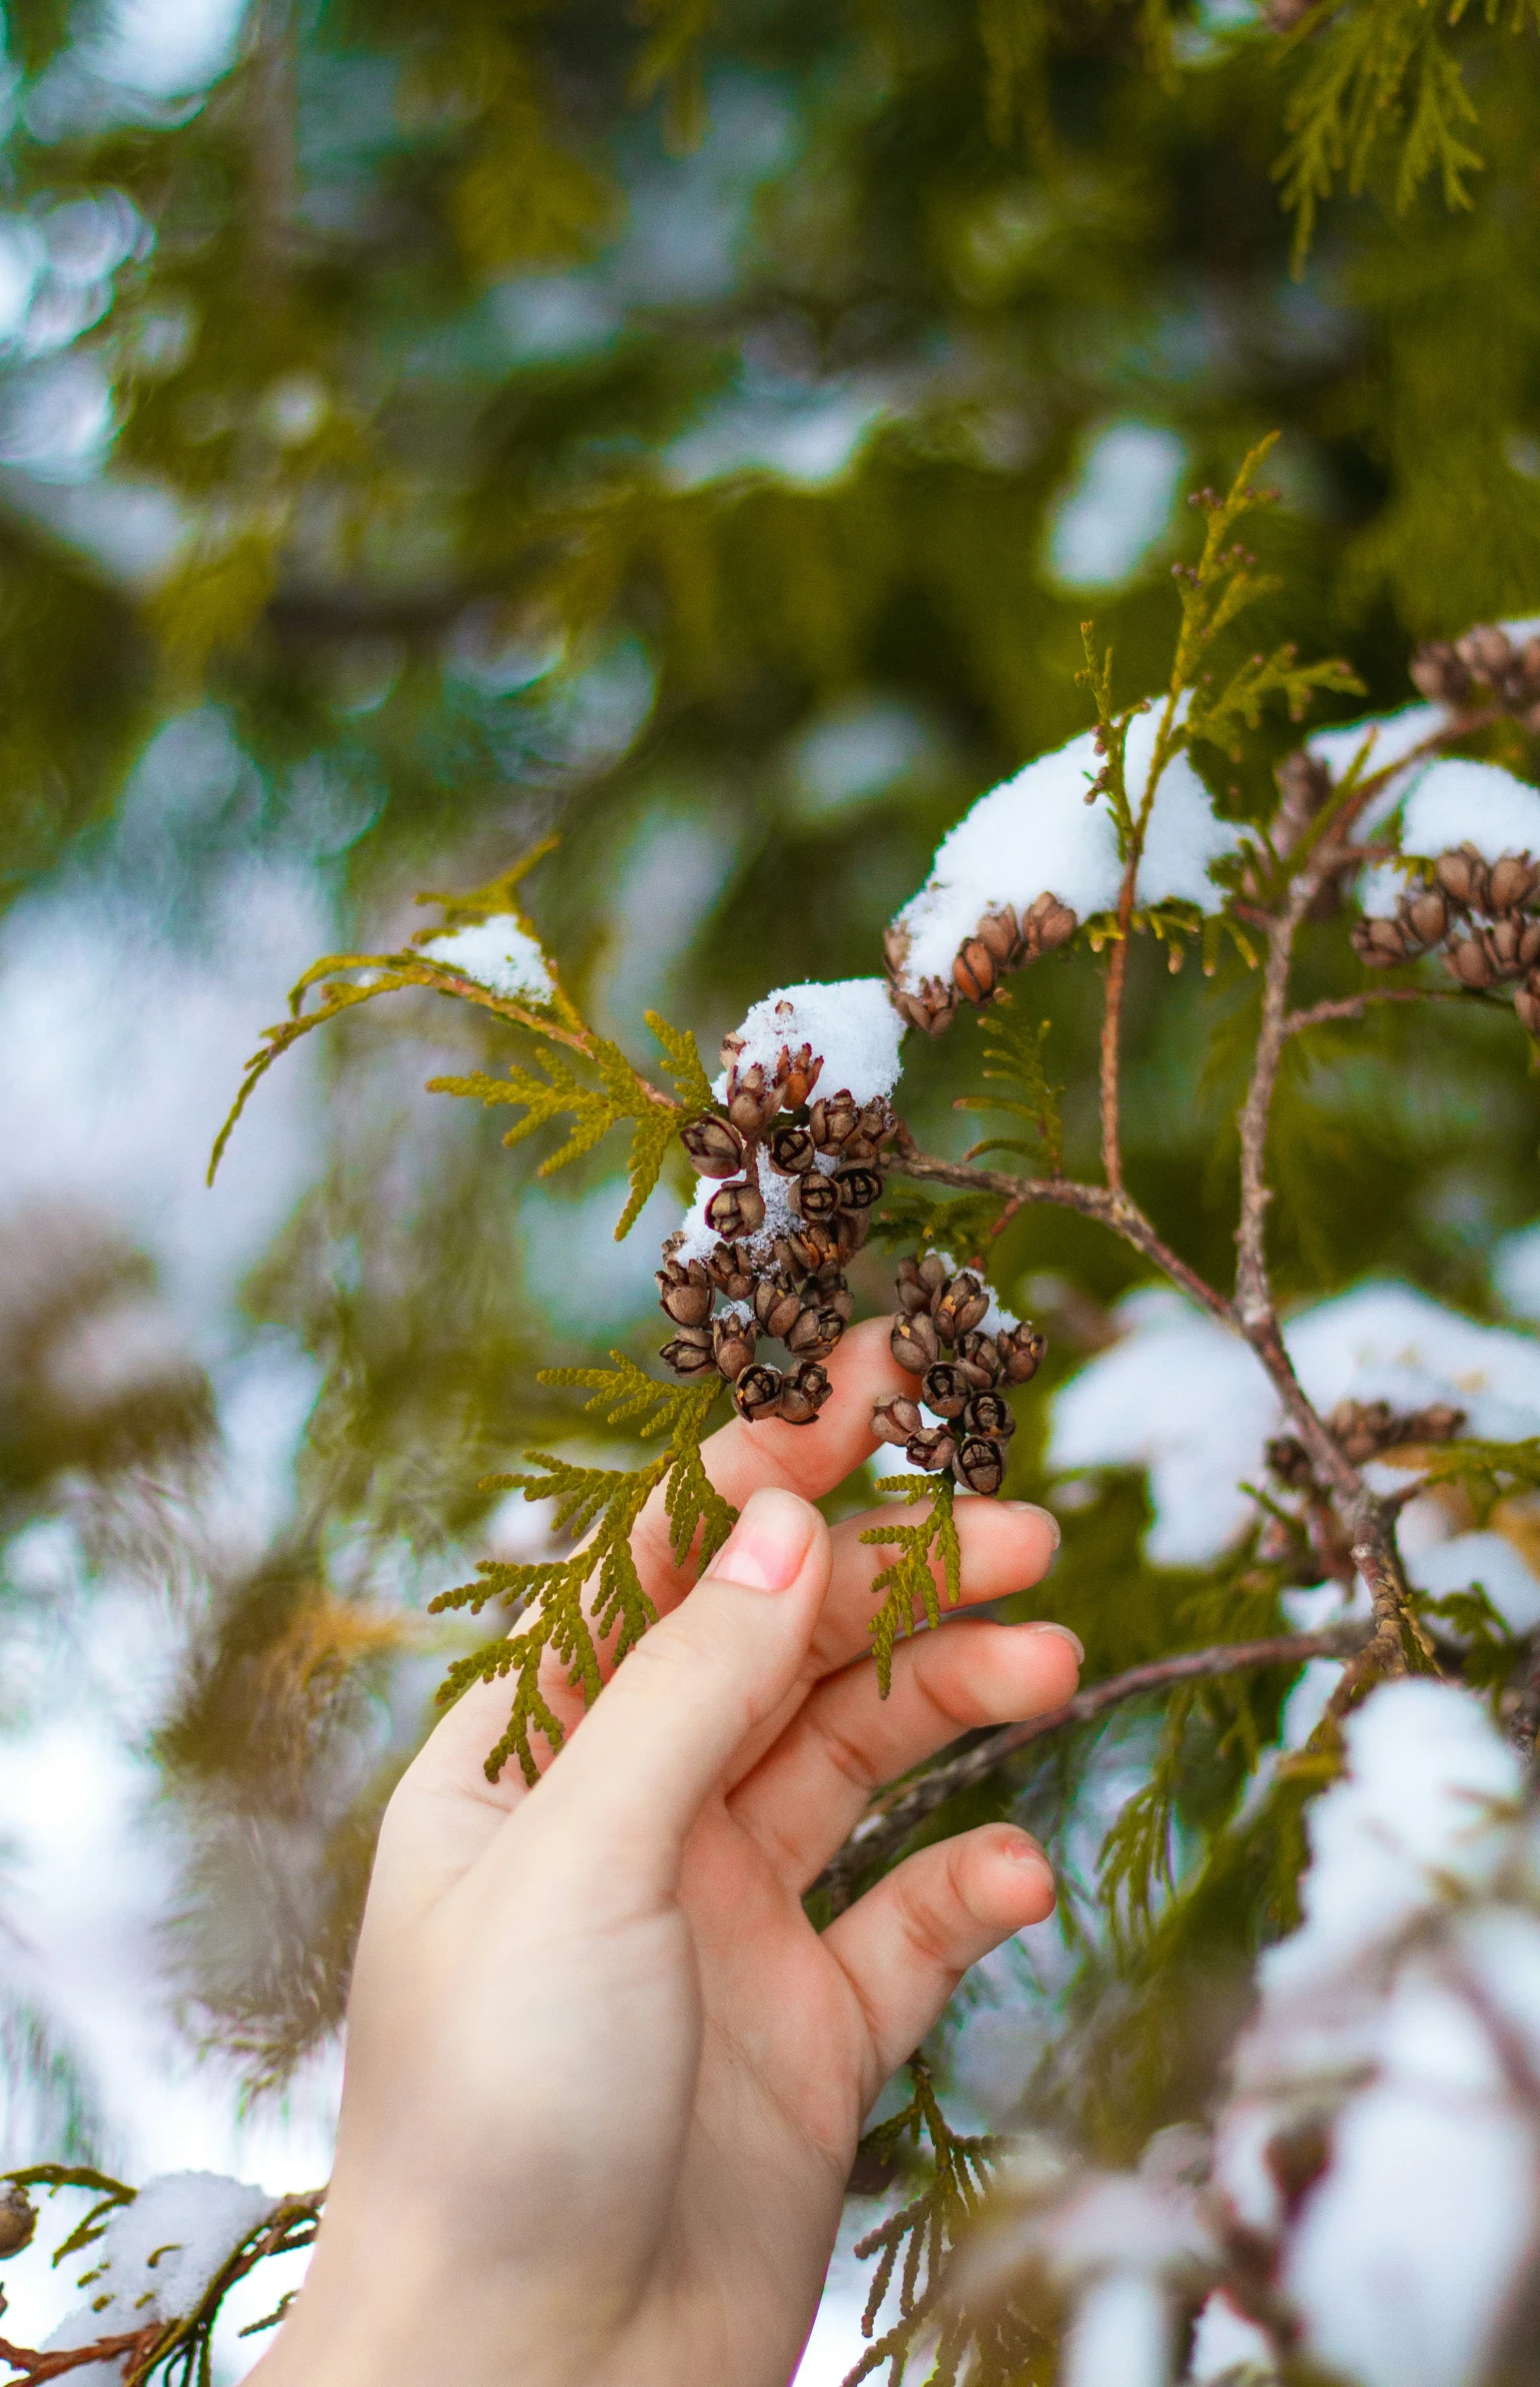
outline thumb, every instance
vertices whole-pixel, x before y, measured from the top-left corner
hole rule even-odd
[[[683,1603],[650,1630],[604,1691],[506,1830],[527,1851],[535,1834],[567,1865],[652,1897],[669,1895],[676,1881],[685,1837],[742,1742],[789,1691],[805,1658],[829,1580],[831,1559],[828,1529],[814,1506],[783,1489],[764,1488],[751,1495],[727,1544]]]

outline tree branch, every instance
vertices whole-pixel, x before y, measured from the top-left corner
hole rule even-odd
[[[1095,1720],[1123,1701],[1185,1682],[1278,1665],[1296,1665],[1316,1656],[1349,1657],[1364,1646],[1365,1627],[1347,1624],[1311,1634],[1289,1634],[1247,1643],[1217,1645],[1147,1663],[1084,1690],[1058,1709],[1026,1721],[1001,1727],[876,1800],[814,1886],[843,1908],[859,1875],[889,1858],[916,1827],[947,1800],[985,1780],[1006,1758],[1053,1732]]]
[[[1140,1250],[1220,1322],[1234,1329],[1237,1323],[1232,1304],[1164,1243],[1153,1224],[1127,1194],[1061,1178],[1026,1179],[960,1162],[948,1162],[920,1152],[911,1141],[901,1141],[892,1165],[898,1174],[920,1181],[942,1183],[964,1190],[997,1194],[1014,1209],[1041,1203],[1070,1208],[1096,1219]]]
[[[1323,1001],[1307,1009],[1287,1014],[1282,1024],[1281,1034],[1284,1040],[1323,1024],[1360,1018],[1373,1005],[1417,1002],[1458,1003],[1466,1000],[1466,994],[1452,989],[1418,988],[1368,990],[1354,997]]]

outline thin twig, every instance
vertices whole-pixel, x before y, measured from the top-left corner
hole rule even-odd
[[[1140,1250],[1220,1322],[1234,1329],[1237,1323],[1232,1304],[1164,1243],[1154,1226],[1132,1199],[1111,1190],[1061,1178],[1026,1179],[960,1162],[949,1162],[920,1152],[910,1143],[900,1143],[892,1164],[898,1174],[920,1181],[942,1183],[965,1190],[995,1194],[1018,1208],[1041,1203],[1067,1207],[1098,1220]]]
[[[1288,1014],[1282,1024],[1281,1034],[1285,1040],[1324,1024],[1359,1019],[1370,1006],[1424,1001],[1442,1003],[1467,1001],[1467,995],[1452,989],[1417,987],[1413,988],[1368,990],[1354,997],[1323,1001],[1309,1008]]]
[[[1365,1628],[1348,1624],[1310,1634],[1289,1634],[1247,1643],[1216,1645],[1144,1664],[1085,1689],[1059,1708],[1032,1719],[998,1728],[967,1748],[877,1799],[814,1885],[841,1905],[859,1874],[887,1860],[918,1825],[945,1801],[985,1780],[1008,1757],[1048,1734],[1094,1720],[1123,1701],[1183,1682],[1276,1665],[1293,1665],[1318,1656],[1349,1657],[1364,1644]]]
[[[0,2359],[21,2376],[12,2387],[42,2387],[42,2383],[91,2364],[115,2362],[121,2365],[126,2360],[141,2362],[165,2335],[165,2323],[156,2322],[136,2331],[102,2338],[78,2347],[45,2351],[17,2347],[0,2337]]]

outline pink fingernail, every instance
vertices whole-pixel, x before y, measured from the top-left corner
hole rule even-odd
[[[1059,1520],[1048,1510],[1039,1504],[1027,1501],[1013,1500],[1000,1503],[1001,1507],[1017,1513],[1034,1515],[1050,1529],[1054,1548],[1058,1549],[1063,1538]]]
[[[1085,1648],[1078,1635],[1070,1628],[1060,1623],[1048,1621],[1030,1623],[1024,1629],[1031,1634],[1055,1634],[1068,1641],[1074,1650],[1078,1664],[1084,1664]]]
[[[730,1537],[711,1565],[709,1575],[745,1588],[771,1592],[786,1589],[799,1574],[815,1527],[816,1511],[794,1494],[766,1487],[752,1495]]]

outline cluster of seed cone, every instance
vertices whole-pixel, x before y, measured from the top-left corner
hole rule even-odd
[[[1046,1339],[1029,1322],[991,1334],[981,1328],[991,1300],[981,1278],[969,1269],[953,1274],[935,1253],[901,1261],[896,1284],[901,1305],[892,1320],[891,1348],[896,1361],[907,1373],[921,1377],[921,1400],[942,1423],[928,1426],[915,1399],[896,1394],[873,1407],[872,1427],[881,1440],[903,1447],[911,1463],[930,1472],[950,1472],[968,1490],[987,1495],[998,1492],[1005,1476],[1005,1446],[1016,1428],[1006,1389],[1031,1380],[1047,1351]]]
[[[1517,715],[1528,730],[1540,733],[1540,635],[1518,644],[1500,627],[1486,624],[1472,629],[1454,643],[1434,642],[1421,649],[1411,664],[1412,681],[1426,698],[1467,710],[1495,702],[1504,710]]]
[[[1464,845],[1437,858],[1431,881],[1407,888],[1393,917],[1367,917],[1353,926],[1352,941],[1362,961],[1374,967],[1392,967],[1415,959],[1440,946],[1445,967],[1462,986],[1481,992],[1500,985],[1515,985],[1515,1010],[1530,1035],[1540,1038],[1540,868],[1526,854],[1506,855],[1489,866],[1473,846]]]
[[[1348,1400],[1337,1403],[1323,1421],[1344,1457],[1354,1466],[1363,1466],[1390,1449],[1446,1443],[1458,1436],[1466,1421],[1466,1412],[1450,1403],[1437,1402],[1417,1410],[1395,1410],[1383,1399],[1367,1402]],[[1277,1479],[1295,1491],[1315,1488],[1314,1468],[1303,1445],[1293,1434],[1272,1438],[1266,1445],[1267,1464]]]
[[[1078,915],[1051,893],[1044,893],[1021,915],[1009,904],[989,910],[954,958],[950,980],[923,978],[916,993],[899,984],[911,941],[907,929],[895,922],[884,935],[890,998],[907,1023],[937,1037],[951,1024],[961,999],[981,1009],[995,996],[1001,978],[1007,973],[1066,945],[1079,927]]]
[[[724,1112],[695,1119],[680,1135],[698,1174],[723,1181],[706,1204],[706,1224],[721,1237],[707,1258],[677,1259],[678,1237],[669,1238],[657,1278],[662,1308],[678,1330],[660,1354],[677,1375],[688,1378],[714,1371],[730,1383],[738,1413],[750,1422],[772,1416],[791,1424],[811,1424],[832,1390],[824,1364],[854,1312],[844,1266],[865,1240],[873,1207],[885,1189],[886,1153],[898,1123],[885,1101],[858,1105],[848,1090],[812,1101],[822,1064],[807,1045],[794,1054],[783,1046],[775,1071],[740,1064],[742,1044],[730,1037],[722,1050],[728,1076]],[[787,1182],[794,1222],[766,1245],[763,1170]],[[784,1370],[756,1359],[761,1336],[783,1342],[793,1363]]]

